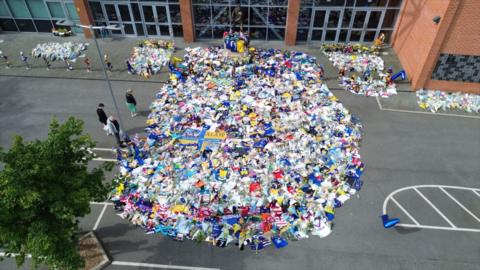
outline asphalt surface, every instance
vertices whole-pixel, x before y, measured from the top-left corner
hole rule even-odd
[[[365,132],[361,147],[362,160],[366,165],[363,189],[336,212],[335,226],[331,235],[322,239],[316,237],[289,243],[289,247],[282,249],[268,248],[257,254],[252,251],[239,251],[234,245],[223,249],[206,244],[196,244],[190,241],[179,243],[158,235],[145,235],[143,231],[117,216],[112,206],[108,206],[98,225],[96,232],[113,261],[119,261],[227,269],[448,269],[480,269],[480,233],[436,230],[399,228],[387,230],[383,228],[379,219],[385,197],[398,188],[421,184],[437,184],[479,188],[478,176],[480,172],[480,119],[380,111],[376,99],[357,96],[347,92],[334,90],[334,93],[351,112],[359,116],[363,123]],[[97,143],[97,147],[110,148],[115,145],[114,138],[106,136],[96,117],[95,109],[99,102],[105,103],[107,113],[114,113],[112,102],[103,82],[91,80],[23,78],[2,76],[0,80],[0,146],[9,147],[12,134],[19,134],[28,140],[46,136],[49,123],[54,116],[61,120],[73,115],[85,121],[85,129]],[[126,130],[131,134],[143,131],[149,104],[160,84],[141,82],[114,82],[113,86],[119,105]],[[397,200],[422,224],[446,226],[446,222],[413,191],[398,194]],[[423,193],[434,203],[457,225],[480,228],[480,224],[464,213],[437,190],[428,190]],[[480,198],[474,194],[452,191],[453,195],[480,217]],[[132,119],[124,103],[124,91],[129,87],[133,88],[141,113]],[[92,212],[80,222],[81,230],[92,230],[104,205],[92,205]],[[393,205],[389,205],[389,210],[393,215],[397,215],[406,223],[412,223]],[[154,268],[111,265],[105,269],[152,269]],[[14,262],[10,259],[0,263],[0,269],[14,269]]]

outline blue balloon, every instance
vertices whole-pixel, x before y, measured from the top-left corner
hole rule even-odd
[[[386,214],[382,215],[381,217],[384,228],[391,228],[393,227],[400,222],[400,219],[398,218],[389,219],[389,216]]]

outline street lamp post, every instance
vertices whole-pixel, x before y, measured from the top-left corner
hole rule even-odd
[[[94,30],[98,29],[99,30],[105,29],[112,30],[119,30],[122,28],[116,25],[102,26],[97,26],[76,24],[69,20],[60,20],[55,24],[62,26],[67,26],[71,27],[75,26],[83,28],[89,29],[93,37],[94,42],[96,46],[99,57],[100,63],[104,73],[105,79],[107,83],[109,92],[110,92],[119,122],[120,128],[123,132],[126,132],[124,128],[123,122],[121,118],[120,112],[116,101],[106,68],[103,62],[103,56],[95,34]]]

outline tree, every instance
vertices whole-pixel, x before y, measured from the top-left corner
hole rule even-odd
[[[39,264],[45,264],[54,269],[78,269],[84,263],[77,250],[78,233],[78,218],[84,216],[90,212],[89,202],[104,200],[111,186],[105,183],[104,171],[112,169],[112,164],[107,164],[89,171],[87,165],[94,155],[87,150],[95,145],[89,135],[83,134],[83,121],[70,117],[64,124],[60,124],[55,118],[51,121],[48,137],[44,140],[37,140],[30,142],[24,142],[23,138],[15,135],[12,147],[6,153],[0,149],[0,161],[4,169],[0,172],[0,248],[7,254],[14,254],[18,266],[23,265],[27,254],[32,255],[32,267],[37,268]]]

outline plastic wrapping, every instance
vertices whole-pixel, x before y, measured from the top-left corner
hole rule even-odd
[[[323,49],[323,53],[327,56],[334,67],[344,70],[343,75],[339,74],[339,85],[346,90],[358,95],[371,96],[378,96],[386,98],[397,94],[396,87],[392,80],[390,78],[391,74],[385,73],[384,70],[384,63],[383,59],[375,54],[371,53],[366,48],[360,47],[356,49],[354,46],[350,47],[341,47],[337,48],[332,45]],[[350,76],[346,76],[344,75],[350,71]]]
[[[168,64],[173,54],[174,50],[174,43],[161,40],[144,40],[139,42],[137,46],[133,48],[133,52],[128,60],[133,72],[134,73],[146,78],[150,77],[151,75],[159,73],[162,67]]]
[[[77,58],[83,56],[85,52],[88,48],[89,43],[74,43],[70,42],[60,43],[55,43],[52,42],[48,43],[39,44],[34,48],[32,50],[32,56],[36,58],[46,58],[49,62],[58,61],[63,61],[66,59],[72,62],[75,62]]]
[[[169,84],[165,84],[158,92],[152,104],[146,130],[149,136],[145,139],[134,138],[127,154],[119,155],[120,176],[113,200],[121,212],[121,216],[142,227],[148,233],[160,233],[178,240],[208,241],[220,247],[237,242],[240,249],[250,246],[253,250],[260,250],[272,243],[278,248],[288,246],[288,240],[306,238],[311,234],[324,237],[330,234],[335,211],[361,188],[361,177],[364,166],[360,160],[359,149],[362,125],[337,99],[321,81],[315,59],[301,52],[285,52],[277,50],[250,50],[251,57],[233,59],[227,50],[216,48],[186,48],[187,54],[177,68],[173,69]]]
[[[463,111],[471,113],[480,113],[480,95],[457,92],[452,92],[452,93],[436,90],[426,90],[422,89],[416,92],[417,100],[418,104],[421,109],[428,110],[432,112],[436,112],[439,110],[447,111],[450,110],[456,110]]]

